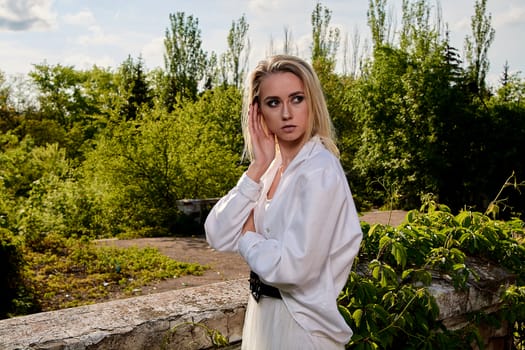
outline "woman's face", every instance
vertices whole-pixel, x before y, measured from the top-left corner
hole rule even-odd
[[[277,139],[281,142],[295,143],[303,141],[303,137],[307,129],[308,117],[308,105],[305,98],[304,85],[300,79],[295,74],[286,72],[274,73],[267,76],[261,81],[259,95],[260,110],[263,116],[268,129],[276,135]]]

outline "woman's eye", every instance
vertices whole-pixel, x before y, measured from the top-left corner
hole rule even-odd
[[[303,102],[305,98],[304,95],[295,95],[297,96],[293,96],[292,101],[292,102],[297,104]]]
[[[271,99],[266,102],[269,107],[274,107],[278,106],[279,102],[279,101],[275,99]]]

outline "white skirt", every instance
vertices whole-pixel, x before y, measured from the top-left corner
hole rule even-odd
[[[314,335],[305,330],[294,320],[283,301],[280,299],[262,296],[257,303],[251,295],[249,297],[243,329],[241,350],[248,350],[340,350],[344,349],[344,344],[336,343],[330,338]]]

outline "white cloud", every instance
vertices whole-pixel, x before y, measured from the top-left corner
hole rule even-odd
[[[3,55],[0,70],[4,70],[6,66],[10,69],[6,72],[9,74],[25,74],[33,69],[33,64],[39,64],[43,62],[45,56],[44,53],[36,49],[24,46],[20,46],[17,42],[5,41],[0,41],[0,52],[8,54]],[[25,59],[20,59],[22,57]]]
[[[111,45],[119,43],[120,40],[118,36],[114,34],[107,34],[98,23],[92,11],[85,9],[78,12],[64,15],[63,20],[65,24],[77,26],[86,29],[88,34],[79,35],[73,42],[82,46],[88,46]]]
[[[163,56],[164,58],[164,37],[158,37],[151,40],[150,42],[146,43],[139,54],[141,54],[143,59],[147,66],[151,69],[158,67],[163,67],[164,65]]]
[[[52,10],[53,0],[0,0],[0,30],[15,31],[46,30],[53,28],[56,24],[56,15]]]
[[[266,12],[278,8],[279,2],[278,0],[250,0],[248,6],[248,8],[252,11],[256,12],[257,11],[262,11]]]
[[[65,23],[73,25],[86,26],[92,25],[96,23],[96,20],[92,12],[88,10],[82,10],[82,11],[72,14],[68,14],[64,15],[63,19]]]
[[[97,25],[93,25],[88,28],[90,34],[79,36],[76,41],[81,45],[85,46],[96,45],[110,45],[115,44],[119,42],[119,36],[112,34],[105,34],[102,28]]]
[[[469,17],[464,17],[459,20],[451,24],[450,29],[451,30],[455,32],[466,32],[470,31],[471,22],[471,18]]]
[[[516,8],[511,8],[504,12],[494,17],[493,16],[494,26],[499,27],[517,25],[521,24],[521,25],[525,24],[525,7],[514,7]]]

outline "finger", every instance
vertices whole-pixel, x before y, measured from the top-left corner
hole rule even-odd
[[[249,131],[252,136],[255,136],[257,132],[256,127],[257,127],[257,123],[255,119],[254,106],[252,105],[250,105],[249,110],[248,123],[248,127]]]
[[[262,131],[262,115],[260,112],[257,104],[254,104],[253,108],[254,122],[255,131],[256,131],[258,135],[261,135]]]

